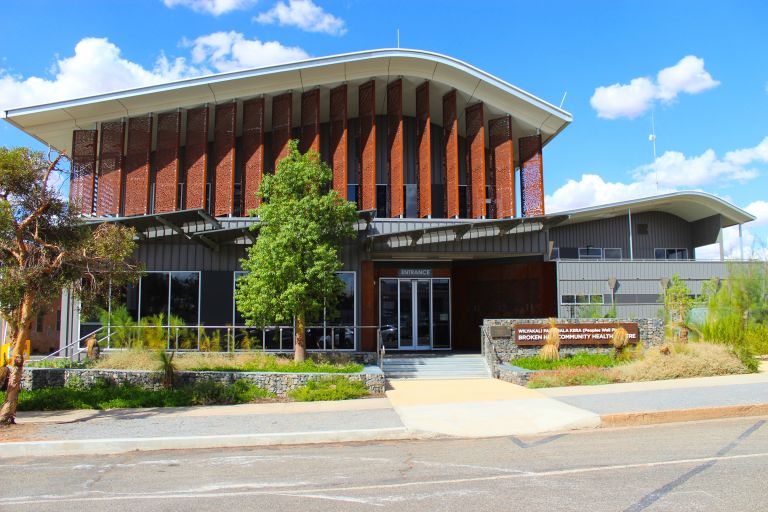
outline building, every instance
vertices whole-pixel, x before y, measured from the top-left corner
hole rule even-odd
[[[224,329],[235,347],[259,345],[271,350],[291,350],[291,326],[245,329],[234,305],[233,292],[246,247],[254,241],[249,226],[259,220],[246,214],[258,204],[254,194],[264,173],[272,173],[292,137],[299,140],[300,150],[314,149],[333,169],[333,188],[359,206],[358,239],[344,247],[342,276],[348,284],[337,318],[318,318],[307,336],[309,349],[375,351],[377,327],[390,350],[480,350],[479,328],[484,318],[578,316],[582,307],[617,308],[622,315],[655,316],[664,280],[677,272],[696,286],[711,276],[726,276],[725,263],[690,262],[696,248],[720,240],[722,228],[751,221],[751,215],[707,193],[682,193],[550,215],[544,209],[544,148],[573,120],[567,112],[457,59],[422,51],[391,49],[355,53],[200,78],[9,111],[6,120],[39,140],[72,156],[71,196],[92,222],[118,222],[138,229],[140,258],[149,270],[139,286],[126,290],[124,302],[133,318],[170,313],[198,334],[186,347],[195,348],[203,332]],[[65,297],[62,312],[62,344],[98,326],[80,322],[76,305]],[[168,330],[169,344],[179,343]]]

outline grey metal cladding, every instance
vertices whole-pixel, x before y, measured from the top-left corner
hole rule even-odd
[[[633,235],[633,257],[639,259],[654,259],[654,248],[688,248],[689,254],[693,254],[694,243],[707,238],[703,235],[711,235],[712,221],[699,227],[671,214],[660,212],[646,212],[632,215]],[[612,218],[554,227],[550,231],[550,239],[560,248],[568,247],[572,248],[585,247],[610,248],[621,248],[623,258],[629,258],[628,215]],[[638,234],[638,224],[646,224],[648,228],[648,235]],[[693,237],[694,232],[704,233],[699,237]]]

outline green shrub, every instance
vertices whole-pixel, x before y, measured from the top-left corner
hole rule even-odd
[[[615,358],[607,354],[591,354],[587,352],[579,352],[574,354],[563,356],[561,359],[553,361],[546,361],[537,356],[528,357],[511,360],[510,364],[523,368],[531,370],[539,370],[563,368],[582,367],[590,366],[593,367],[609,367],[614,366],[619,363]]]
[[[135,386],[127,385],[111,386],[102,382],[86,389],[80,380],[69,378],[67,387],[42,389],[20,392],[18,411],[43,411],[77,409],[98,409],[160,407],[179,407],[197,405],[220,405],[246,403],[259,398],[271,398],[275,395],[244,380],[238,380],[230,385],[208,382],[178,389],[148,390]],[[0,400],[4,400],[4,394],[0,392]]]
[[[344,377],[336,377],[329,379],[325,379],[318,381],[310,381],[304,386],[289,392],[289,397],[297,401],[314,401],[343,400],[360,398],[369,394],[369,392],[362,381],[352,381]]]
[[[67,358],[56,358],[58,359],[34,360],[24,364],[26,367],[41,368],[60,368],[69,369],[76,368],[74,369],[86,368],[90,366],[91,362],[87,360],[81,362],[77,361],[73,361]]]

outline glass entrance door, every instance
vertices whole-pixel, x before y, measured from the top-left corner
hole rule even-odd
[[[450,312],[449,279],[428,279],[380,278],[380,324],[384,344],[387,349],[417,350],[442,349],[450,348]]]

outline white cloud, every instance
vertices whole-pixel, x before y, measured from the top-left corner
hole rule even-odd
[[[714,150],[708,149],[700,155],[689,157],[680,152],[669,151],[660,156],[652,163],[638,167],[629,174],[633,178],[629,183],[605,181],[601,176],[594,174],[583,174],[579,180],[571,179],[545,199],[546,210],[550,212],[562,211],[622,201],[666,193],[682,189],[696,189],[709,185],[729,185],[735,181],[743,183],[758,176],[759,170],[747,166],[756,163],[768,163],[768,136],[756,146],[728,152],[723,159],[718,158]],[[746,208],[765,213],[765,221],[768,225],[768,202],[757,201]]]
[[[276,41],[263,42],[257,39],[247,39],[242,33],[232,31],[228,32],[218,32],[196,38],[194,41],[186,43],[192,48],[191,52],[192,62],[197,65],[212,67],[215,71],[223,72],[246,68],[258,67],[305,59],[310,57],[304,50],[298,47],[285,46]]]
[[[186,45],[191,47],[190,56],[170,59],[161,53],[150,68],[121,57],[121,49],[105,38],[84,38],[75,46],[73,55],[57,59],[50,71],[50,76],[17,76],[0,69],[0,116],[4,115],[4,110],[16,107],[36,105],[74,98],[174,81],[215,71],[219,72],[278,63],[306,58],[308,54],[298,47],[287,47],[275,41],[262,42],[257,39],[250,40],[236,32],[219,32],[199,37]]]
[[[186,7],[198,12],[210,14],[217,16],[236,10],[240,10],[245,9],[255,4],[259,0],[163,0],[164,5],[170,8],[178,6]]]
[[[52,78],[33,76],[25,78],[11,75],[0,69],[0,111],[13,107],[33,105],[113,91],[171,81],[199,74],[199,69],[188,66],[184,58],[170,60],[162,54],[149,69],[121,57],[119,48],[104,38],[84,38],[75,45],[74,55],[57,60],[51,69]]]
[[[757,200],[744,207],[745,210],[755,216],[756,220],[752,221],[750,224],[751,227],[755,227],[764,226],[768,225],[768,201]]]
[[[641,77],[631,80],[629,84],[619,84],[597,87],[589,102],[601,118],[610,119],[625,117],[632,119],[641,115],[651,108],[656,101],[673,102],[681,93],[696,94],[717,86],[721,83],[713,79],[709,72],[704,69],[704,60],[698,57],[690,55],[683,58],[673,66],[662,69],[658,73],[655,81],[647,77]]]
[[[263,24],[277,23],[282,26],[294,26],[309,32],[319,32],[334,35],[342,35],[346,33],[345,22],[341,19],[324,11],[322,7],[318,6],[311,0],[288,0],[288,4],[279,0],[271,9],[256,16],[253,21]]]
[[[739,235],[738,226],[734,226],[723,229],[723,253],[724,259],[731,260],[738,260],[742,258],[747,259],[753,259],[768,260],[768,249],[765,238],[761,238],[753,232],[750,228],[742,227],[742,234],[740,239]],[[696,259],[703,260],[720,260],[720,247],[719,243],[713,244],[696,248],[695,253]],[[749,227],[756,227],[750,223]]]

